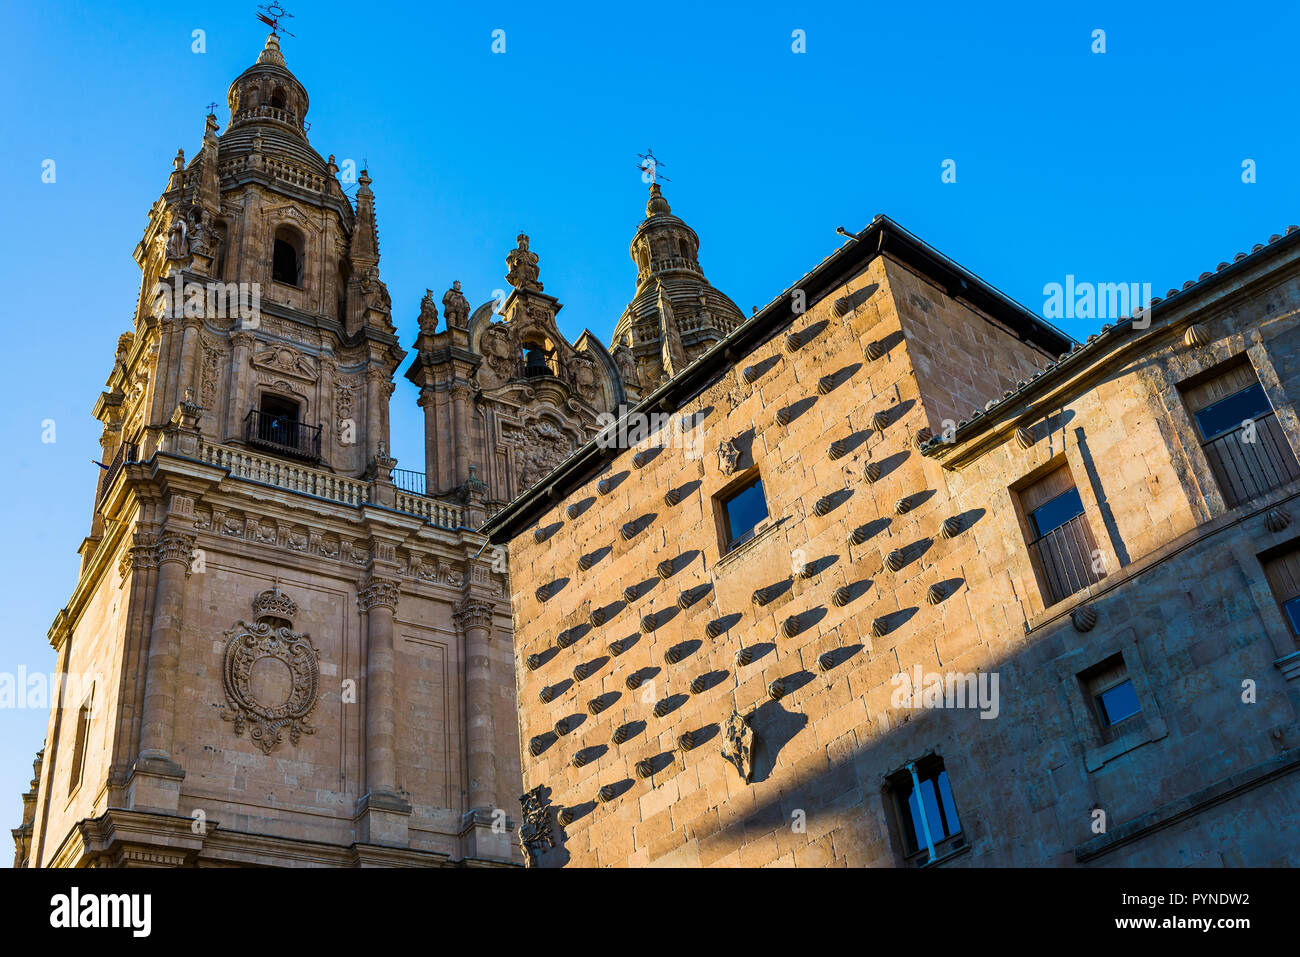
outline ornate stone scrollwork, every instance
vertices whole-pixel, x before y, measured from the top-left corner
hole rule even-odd
[[[734,710],[722,727],[721,753],[723,758],[735,767],[745,784],[750,782],[753,768],[754,734],[745,717]]]
[[[291,631],[298,607],[277,586],[260,594],[252,601],[256,621],[252,624],[241,621],[225,632],[227,639],[222,670],[227,706],[221,713],[222,719],[233,722],[236,735],[242,735],[245,727],[251,725],[251,737],[267,755],[281,742],[283,729],[288,727],[291,742],[296,745],[302,734],[315,733],[307,721],[317,702],[319,679],[318,657],[308,635]]]
[[[524,820],[520,829],[520,841],[525,857],[526,866],[531,867],[536,863],[537,858],[547,850],[555,847],[555,841],[551,831],[548,801],[543,795],[544,787],[540,785],[520,796]]]

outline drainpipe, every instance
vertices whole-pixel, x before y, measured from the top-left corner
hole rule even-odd
[[[913,792],[917,797],[917,803],[929,857],[928,863],[932,863],[936,860],[936,856],[933,842],[924,805],[924,800],[920,790],[920,782],[916,771],[915,762],[909,762],[906,767],[910,774],[913,785]]]

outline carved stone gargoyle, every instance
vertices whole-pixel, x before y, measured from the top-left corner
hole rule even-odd
[[[745,716],[734,710],[722,727],[722,736],[721,751],[723,758],[735,767],[745,783],[749,783],[753,771],[754,733]]]

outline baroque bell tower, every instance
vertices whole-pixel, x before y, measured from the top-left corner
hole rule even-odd
[[[383,280],[372,178],[362,169],[350,202],[333,156],[323,160],[308,140],[308,90],[289,70],[273,31],[257,59],[228,88],[228,129],[207,115],[201,148],[188,163],[180,150],[135,253],[143,283],[130,330],[120,335],[111,373],[93,411],[103,424],[103,463],[77,585],[48,633],[64,683],[52,712],[23,846],[28,866],[496,864],[518,862],[513,809],[519,785],[510,620],[503,574],[484,553],[482,497],[457,495],[452,482],[406,482],[389,451],[389,401],[402,358]],[[468,309],[448,309],[463,334]]]

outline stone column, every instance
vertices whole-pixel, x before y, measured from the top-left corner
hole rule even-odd
[[[451,413],[454,440],[453,451],[454,460],[451,480],[454,487],[465,481],[468,473],[467,468],[469,457],[472,453],[468,433],[468,407],[472,394],[472,389],[464,382],[456,381],[450,387]]]
[[[399,593],[399,583],[393,579],[381,578],[372,574],[357,596],[358,608],[366,616],[367,644],[365,692],[365,769],[367,792],[359,804],[357,822],[357,838],[360,843],[405,846],[409,844],[409,821],[411,807],[405,796],[397,789],[394,652],[394,613]]]
[[[468,806],[470,810],[497,808],[495,752],[495,739],[493,717],[493,694],[489,653],[493,611],[493,603],[469,596],[458,607],[454,617],[465,636],[465,685],[467,722],[468,786]]]
[[[377,453],[380,443],[384,442],[380,409],[381,405],[382,385],[387,379],[386,373],[380,368],[372,366],[366,369],[367,390],[366,399],[366,433],[364,462],[369,462]]]
[[[179,375],[175,394],[178,399],[186,395],[186,388],[192,388],[198,395],[197,378],[194,373],[195,357],[199,342],[199,329],[202,324],[202,319],[197,317],[186,317],[183,321]]]
[[[154,548],[158,566],[152,625],[150,629],[140,736],[140,749],[128,786],[129,804],[133,809],[176,812],[179,806],[179,793],[184,771],[171,757],[177,698],[177,680],[184,611],[184,588],[189,572],[195,536],[165,531]]]
[[[364,588],[358,594],[358,607],[367,618],[367,646],[365,700],[366,723],[365,728],[366,782],[369,793],[396,793],[396,758],[395,695],[393,619],[399,593],[399,584],[393,580],[371,576]]]

